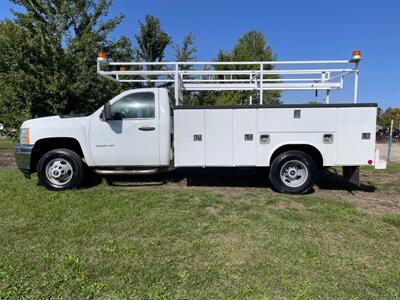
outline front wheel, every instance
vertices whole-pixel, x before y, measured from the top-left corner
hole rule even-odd
[[[84,168],[81,157],[76,153],[68,149],[55,149],[48,152],[42,156],[38,163],[37,170],[39,180],[42,185],[48,189],[53,190],[62,190],[78,188],[82,183]]]
[[[316,163],[308,154],[301,151],[292,150],[279,154],[273,161],[270,168],[269,179],[272,186],[275,190],[282,193],[303,194],[310,190],[316,179],[318,171]]]

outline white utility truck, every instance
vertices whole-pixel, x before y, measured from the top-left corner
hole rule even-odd
[[[304,193],[311,188],[322,167],[342,166],[346,178],[355,183],[359,182],[358,166],[367,165],[385,169],[387,162],[379,160],[379,153],[375,148],[377,103],[357,103],[358,65],[361,58],[359,51],[353,51],[352,59],[348,60],[318,61],[222,62],[161,62],[157,63],[115,62],[107,60],[104,53],[99,54],[97,68],[99,75],[118,82],[152,83],[155,87],[130,90],[121,93],[88,116],[52,116],[25,121],[20,128],[20,144],[16,149],[16,159],[19,169],[28,177],[35,171],[42,185],[49,189],[60,190],[80,187],[88,168],[99,174],[148,174],[185,167],[269,167],[269,182],[276,191],[286,193]],[[181,105],[182,91],[198,93],[202,91],[252,91],[252,96],[245,105],[225,106],[207,106]],[[264,105],[263,92],[269,90],[321,90],[326,92],[324,104],[300,104]],[[354,75],[354,103],[330,103],[330,92],[342,88],[344,77]],[[338,64],[338,68],[299,68],[299,66],[331,65]],[[173,97],[168,88],[159,87],[167,85],[174,89]]]

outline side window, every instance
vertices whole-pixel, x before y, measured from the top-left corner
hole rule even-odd
[[[139,119],[146,118],[155,118],[155,103],[154,94],[150,92],[144,92],[142,93],[137,93],[131,94],[126,96],[114,103],[111,107],[111,112],[114,119],[120,119],[135,118]]]

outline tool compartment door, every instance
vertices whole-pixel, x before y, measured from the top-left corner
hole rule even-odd
[[[257,132],[256,128],[257,122],[257,109],[233,109],[233,162],[234,166],[255,166],[257,162],[256,159],[256,150]]]
[[[337,151],[336,161],[336,165],[348,165],[352,166],[367,165],[369,160],[374,160],[375,156],[375,145],[376,123],[376,107],[350,107],[348,108],[339,108],[338,113]]]
[[[233,109],[205,109],[205,158],[206,166],[232,166],[233,160]]]
[[[175,166],[205,166],[204,141],[205,140],[204,133],[204,109],[177,109],[174,113],[174,142]]]

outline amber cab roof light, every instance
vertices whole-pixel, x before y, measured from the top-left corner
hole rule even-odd
[[[361,52],[360,50],[355,50],[353,51],[352,52],[352,57],[350,61],[353,62],[359,62],[361,59],[362,61]]]
[[[99,52],[98,55],[97,60],[100,61],[105,61],[107,58],[107,56],[105,52]]]

